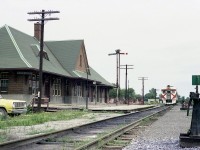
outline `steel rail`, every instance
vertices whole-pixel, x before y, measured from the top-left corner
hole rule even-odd
[[[110,133],[100,138],[96,139],[91,142],[77,148],[74,150],[93,150],[101,147],[109,142],[114,140],[115,139],[128,131],[129,131],[139,125],[140,123],[141,122],[146,119],[154,116],[155,115],[168,109],[170,107],[167,107],[159,111],[142,118],[136,121],[132,122],[132,123],[125,126]]]
[[[26,147],[30,147],[31,144],[34,144],[39,142],[40,141],[44,140],[48,138],[56,138],[67,135],[68,134],[71,132],[78,130],[79,130],[90,127],[96,124],[103,123],[105,123],[107,121],[113,122],[117,120],[117,119],[120,120],[127,118],[125,119],[130,119],[126,117],[129,117],[131,115],[136,115],[142,113],[142,112],[151,111],[155,111],[153,110],[157,108],[151,108],[150,109],[139,111],[141,112],[136,112],[123,115],[110,118],[104,119],[105,120],[96,121],[86,124],[70,128],[57,131],[45,134],[33,136],[28,138],[11,141],[0,144],[0,148],[1,150],[5,150],[16,149],[20,147],[23,147],[23,149],[26,149]],[[90,145],[94,145],[91,143],[95,143],[95,141],[94,141],[87,144],[83,146],[89,147]],[[132,125],[127,125],[127,128],[130,126]],[[127,129],[124,129],[125,132]],[[111,136],[107,138],[109,138],[112,136],[110,135]],[[134,122],[137,123],[137,122],[138,121]],[[141,119],[142,120],[145,118]],[[133,124],[135,123],[130,123]],[[158,108],[160,107],[156,107]]]

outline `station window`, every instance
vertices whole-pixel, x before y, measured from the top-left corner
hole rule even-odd
[[[9,82],[8,77],[9,77],[8,72],[3,72],[1,73],[0,74],[0,92],[3,93],[7,93],[8,91],[8,80]]]
[[[79,81],[77,84],[77,96],[82,96],[82,90],[81,83]]]
[[[34,73],[33,75],[30,75],[29,78],[29,94],[36,95],[37,95],[39,86],[39,80],[38,82],[37,77]]]
[[[53,95],[56,96],[61,96],[61,79],[56,78],[53,83]]]

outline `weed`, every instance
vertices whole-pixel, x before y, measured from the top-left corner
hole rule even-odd
[[[0,132],[0,143],[6,142],[8,138],[7,134],[4,130],[3,132]]]
[[[68,120],[69,120],[77,118],[81,118],[84,115],[88,113],[89,112],[84,111],[72,110],[62,110],[64,111],[52,112],[48,112],[34,113],[24,114],[19,116],[13,117],[8,117],[4,120],[0,121],[0,129],[5,129],[6,127],[17,126],[29,126],[33,125],[40,124],[50,121]]]

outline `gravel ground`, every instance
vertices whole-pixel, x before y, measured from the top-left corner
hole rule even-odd
[[[179,137],[180,133],[186,133],[190,127],[191,119],[191,115],[187,117],[186,111],[180,110],[180,105],[178,105],[174,107],[168,112],[162,116],[155,122],[143,130],[139,131],[137,136],[132,140],[131,144],[124,148],[123,150],[182,150],[180,149],[189,150],[195,150],[200,149],[200,148],[181,148],[179,145]]]
[[[67,121],[55,121],[47,122],[43,124],[36,125],[30,126],[17,126],[8,128],[5,130],[0,130],[0,134],[2,134],[6,135],[8,141],[12,140],[16,140],[26,138],[33,136],[50,132],[55,131],[56,131],[73,127],[80,125],[81,125],[95,121],[96,121],[112,117],[122,115],[118,113],[92,113],[84,116],[82,118],[69,120]]]

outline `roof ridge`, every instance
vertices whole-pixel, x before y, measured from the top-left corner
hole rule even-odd
[[[17,51],[20,57],[25,64],[30,68],[33,67],[31,65],[26,59],[23,55],[21,51],[14,38],[10,30],[10,27],[7,25],[3,26],[5,27],[8,33],[9,37],[10,37],[12,42],[13,42],[13,44]]]
[[[70,41],[68,42],[75,41],[84,41],[84,39],[78,39],[76,40],[64,40],[52,41],[54,40],[50,41],[44,41],[47,42],[63,42]]]
[[[8,25],[6,24],[0,27],[0,29],[1,29],[7,26],[8,28]]]

